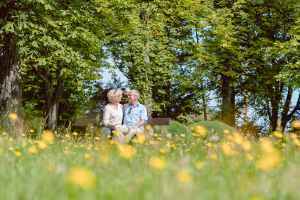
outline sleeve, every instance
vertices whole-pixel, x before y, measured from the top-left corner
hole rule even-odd
[[[147,121],[148,120],[147,111],[146,107],[144,106],[143,105],[142,110],[141,116],[142,120]]]
[[[103,116],[103,122],[104,126],[109,126],[109,108],[106,106],[105,105]]]

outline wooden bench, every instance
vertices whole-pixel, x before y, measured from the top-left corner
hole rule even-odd
[[[162,118],[158,117],[156,118],[150,118],[150,121],[149,119],[148,124],[153,125],[160,125],[158,126],[165,125],[169,125],[171,121],[171,118]]]

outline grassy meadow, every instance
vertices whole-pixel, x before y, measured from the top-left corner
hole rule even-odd
[[[35,130],[30,130],[27,135],[17,139],[11,139],[7,133],[2,132],[0,139],[0,199],[6,200],[13,199],[28,200],[57,199],[126,199],[131,200],[152,199],[220,199],[224,200],[241,199],[253,200],[274,199],[300,199],[300,191],[298,187],[300,183],[300,141],[296,134],[284,135],[279,132],[275,132],[269,137],[256,138],[246,137],[231,128],[216,122],[205,123],[201,122],[186,126],[174,122],[168,127],[159,128],[146,127],[146,132],[133,140],[130,144],[118,144],[104,137],[97,131],[87,132],[83,135],[76,132],[56,133],[46,131],[34,138]]]

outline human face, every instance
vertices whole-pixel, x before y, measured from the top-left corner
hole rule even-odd
[[[112,103],[115,104],[120,103],[121,99],[122,99],[122,95],[117,95],[119,96],[116,96],[112,99]]]
[[[129,103],[134,104],[136,104],[138,100],[138,96],[136,94],[130,93],[128,95]]]

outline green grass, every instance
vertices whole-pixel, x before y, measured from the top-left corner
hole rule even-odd
[[[221,142],[207,148],[208,141],[195,137],[187,139],[187,135],[180,133],[189,129],[178,123],[174,123],[166,130],[173,131],[178,131],[170,137],[162,133],[148,140],[143,144],[132,143],[133,148],[136,149],[136,154],[128,160],[120,156],[116,145],[109,144],[109,140],[102,138],[83,138],[79,139],[64,137],[49,145],[47,149],[39,150],[38,154],[32,155],[28,153],[28,149],[36,142],[28,139],[16,141],[4,136],[0,136],[0,199],[8,200],[13,199],[30,200],[57,199],[126,199],[138,199],[168,199],[172,200],[187,199],[220,199],[224,200],[241,199],[300,199],[300,192],[298,188],[300,181],[300,156],[299,151],[288,137],[284,147],[281,141],[273,139],[273,143],[279,148],[282,155],[282,160],[276,168],[266,172],[260,171],[255,164],[260,155],[259,146],[257,142],[252,141],[252,148],[250,154],[254,156],[254,160],[247,160],[245,154],[241,151],[238,155],[232,156],[225,155],[220,148]],[[67,181],[68,173],[73,166],[78,166],[89,171],[96,176],[96,185],[89,189],[83,189]],[[166,168],[160,171],[149,167],[149,159],[154,156],[166,160]],[[198,123],[218,132],[223,130],[224,126],[217,122],[200,122]],[[190,182],[182,183],[177,179],[177,175],[182,169],[187,170],[191,177]],[[212,152],[217,154],[217,160],[210,159],[209,156]],[[196,164],[199,160],[204,163],[202,168],[198,169]],[[18,157],[14,154],[17,149],[23,154]],[[107,155],[107,163],[103,158]]]

